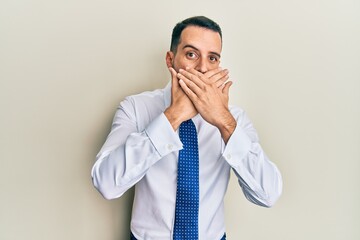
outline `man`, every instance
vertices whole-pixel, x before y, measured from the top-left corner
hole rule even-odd
[[[193,239],[210,240],[225,239],[224,212],[224,197],[232,168],[247,199],[258,205],[268,207],[272,206],[281,194],[282,188],[281,176],[277,168],[265,155],[260,145],[255,129],[242,109],[228,106],[229,90],[232,83],[228,79],[228,70],[219,68],[222,46],[222,33],[220,27],[213,21],[205,17],[192,17],[177,24],[173,31],[170,50],[166,55],[166,63],[171,74],[171,82],[163,89],[128,97],[121,103],[115,115],[111,131],[104,145],[97,156],[97,160],[92,169],[93,184],[106,199],[118,198],[135,184],[135,193],[131,224],[132,239],[145,240]],[[186,123],[193,129],[190,144],[188,141],[189,135],[182,130]],[[186,192],[192,199],[183,198],[182,192]],[[181,165],[183,161],[187,161],[185,168]],[[192,183],[185,183],[190,179]]]

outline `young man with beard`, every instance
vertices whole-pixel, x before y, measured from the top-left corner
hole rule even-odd
[[[93,184],[106,199],[118,198],[135,184],[135,193],[131,224],[131,239],[145,240],[194,239],[208,240],[225,239],[224,208],[224,198],[228,185],[231,169],[233,169],[246,198],[257,205],[271,207],[281,195],[282,187],[281,175],[276,166],[267,158],[260,145],[256,131],[242,108],[228,106],[230,82],[228,70],[220,67],[222,44],[222,33],[220,27],[213,20],[200,16],[187,19],[177,24],[173,30],[170,50],[166,54],[166,63],[171,75],[171,81],[165,88],[128,97],[120,104],[115,115],[111,131],[104,145],[97,156],[97,160],[92,169]]]

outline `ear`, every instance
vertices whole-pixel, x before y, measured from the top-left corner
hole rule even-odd
[[[167,51],[166,56],[166,64],[168,68],[171,67],[173,67],[174,55],[175,54],[171,51]]]

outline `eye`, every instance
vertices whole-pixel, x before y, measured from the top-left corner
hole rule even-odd
[[[197,58],[197,54],[193,52],[190,52],[186,53],[186,56],[190,59],[196,59]]]
[[[219,58],[216,56],[210,56],[209,59],[211,62],[215,63],[219,61]]]

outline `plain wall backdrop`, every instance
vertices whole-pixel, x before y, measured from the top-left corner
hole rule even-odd
[[[109,132],[113,116],[119,103],[127,95],[163,87],[170,79],[165,63],[165,52],[169,49],[171,30],[177,22],[193,15],[205,15],[217,21],[222,27],[224,35],[222,66],[228,68],[234,84],[231,90],[231,103],[243,107],[248,113],[258,131],[262,145],[267,154],[282,172],[284,183],[283,195],[274,207],[269,209],[256,206],[247,201],[233,176],[226,197],[226,219],[228,240],[252,239],[287,240],[321,239],[334,240],[360,240],[360,53],[360,2],[353,0],[325,0],[191,1],[168,1],[63,0],[51,1],[1,0],[0,6],[0,239],[5,240],[128,240],[133,191],[129,191],[120,199],[109,201],[102,198],[92,185],[90,171],[96,156]]]

